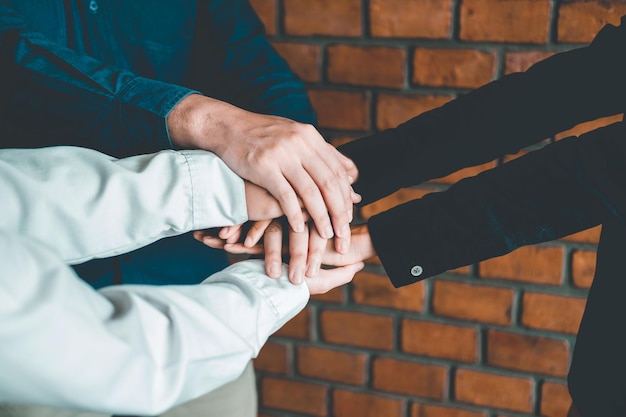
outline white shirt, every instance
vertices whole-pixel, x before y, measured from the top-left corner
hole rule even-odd
[[[157,286],[136,285],[114,286],[94,291],[66,265],[127,252],[164,237],[199,229],[237,224],[247,220],[243,181],[211,153],[200,151],[168,151],[118,160],[91,150],[67,146],[32,150],[0,149],[0,400],[122,414],[158,414],[178,404],[204,394],[238,377],[251,358],[255,357],[268,337],[302,309],[310,297],[305,283],[297,287],[288,282],[285,269],[279,281],[266,277],[261,261],[242,261],[206,279],[202,284],[190,286]]]

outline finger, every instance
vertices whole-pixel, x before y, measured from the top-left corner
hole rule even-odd
[[[343,168],[346,172],[349,179],[350,184],[354,184],[357,179],[359,174],[358,169],[354,162],[349,158],[339,152],[339,158]]]
[[[334,232],[326,202],[323,196],[322,191],[316,182],[311,176],[309,172],[301,166],[285,172],[286,177],[293,186],[301,200],[308,214],[313,221],[321,236],[327,238],[331,238]],[[315,161],[309,165],[318,165]],[[328,166],[322,169],[328,170]]]
[[[243,229],[244,228],[240,227],[234,230],[226,240],[225,238],[225,242],[230,244],[239,242],[239,240],[241,237],[243,233]]]
[[[305,279],[311,295],[322,294],[340,286],[349,283],[353,278],[356,273],[363,269],[364,263],[361,262],[349,265],[328,270],[320,270],[320,272],[317,276]]]
[[[353,190],[351,185],[354,181],[355,176],[358,172],[353,162],[348,158],[343,155],[333,146],[327,143],[325,151],[329,154],[323,157],[327,162],[339,180],[339,183],[345,202],[346,209],[349,217],[348,222],[352,221]]]
[[[268,220],[265,220],[254,222],[250,228],[248,232],[244,241],[244,245],[248,247],[252,247],[258,243],[263,236],[264,232],[271,223],[272,219]]]
[[[240,229],[243,227],[243,224],[237,224],[239,225],[228,226],[222,227],[219,232],[218,236],[223,239],[226,240]]]
[[[301,205],[300,207],[298,196],[293,188],[284,176],[280,175],[278,176],[274,176],[268,181],[266,181],[266,185],[259,184],[268,190],[278,201],[283,212],[287,218],[290,226],[294,231],[299,232],[304,231],[305,225],[302,214]]]
[[[335,235],[341,237],[345,237],[350,234],[349,223],[352,219],[352,193],[348,178],[345,172],[336,159],[338,151],[329,144],[325,144],[325,152],[321,154],[321,158],[308,158],[305,164],[305,169],[317,185],[322,195],[326,210],[327,210],[320,219],[325,219],[329,213],[332,225]],[[317,213],[311,212],[305,197],[301,195],[306,207],[309,211],[322,237],[331,237],[328,233],[324,233],[319,224]]]
[[[232,254],[243,255],[259,255],[264,253],[264,249],[262,245],[255,245],[251,247],[248,247],[240,243],[234,243],[230,244],[224,244],[223,249],[227,252]]]
[[[320,272],[320,268],[323,254],[327,244],[328,240],[320,236],[316,228],[311,228],[309,232],[309,239],[307,263],[306,277],[312,277],[316,275]]]
[[[194,231],[193,234],[194,239],[195,239],[201,242],[206,234],[207,233],[203,230],[196,230],[198,231]]]
[[[264,238],[265,266],[267,275],[273,278],[278,278],[281,276],[282,264],[282,248],[283,232],[281,223],[274,219],[265,231]]]
[[[289,236],[289,252],[290,258],[289,262],[288,275],[289,279],[292,283],[297,285],[303,282],[305,269],[307,260],[308,245],[309,239],[309,230],[307,227],[304,232],[297,233],[297,232],[290,231]]]
[[[223,240],[218,237],[207,235],[203,235],[198,239],[197,239],[207,246],[217,249],[223,249],[225,244],[224,240]],[[195,235],[194,233],[194,237],[196,237]]]

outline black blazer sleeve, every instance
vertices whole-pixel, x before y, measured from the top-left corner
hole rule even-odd
[[[471,179],[464,180],[443,193],[432,194],[375,216],[369,220],[370,233],[377,252],[394,285],[405,285],[451,269],[507,253],[520,246],[551,240],[601,223],[610,216],[622,216],[625,181],[621,167],[626,156],[621,143],[624,139],[624,127],[621,123],[589,134],[579,140],[565,140]],[[340,150],[356,162],[360,177],[354,187],[364,198],[361,204],[366,204],[402,188],[445,175],[464,167],[486,162],[506,153],[512,153],[584,121],[624,112],[626,100],[626,23],[623,17],[621,27],[605,26],[590,46],[555,55],[522,73],[512,74],[478,89],[442,107],[418,116],[393,129],[387,130],[342,146]]]
[[[589,46],[555,55],[535,65],[525,72],[511,74],[471,92],[439,108],[422,114],[394,128],[349,143],[339,148],[343,153],[354,160],[359,170],[359,177],[354,189],[363,196],[362,204],[370,203],[401,188],[446,175],[461,168],[487,162],[506,153],[514,153],[524,147],[542,140],[582,122],[623,112],[626,102],[626,21],[624,17],[619,28],[607,24]]]
[[[626,123],[620,122],[576,138],[572,137],[547,146],[501,166],[457,183],[444,192],[432,193],[374,216],[369,221],[369,230],[376,250],[395,287],[406,285],[451,269],[505,254],[521,246],[557,239],[599,224],[613,217],[622,222],[626,214]]]

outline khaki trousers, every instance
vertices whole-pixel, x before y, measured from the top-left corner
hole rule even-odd
[[[173,408],[158,417],[257,417],[257,398],[255,377],[252,363],[249,363],[242,375],[237,379],[205,395]],[[0,404],[0,417],[112,417],[107,414],[71,411],[44,407],[10,404]]]

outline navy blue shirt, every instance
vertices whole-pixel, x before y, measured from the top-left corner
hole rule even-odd
[[[255,112],[279,115],[307,123],[315,123],[315,116],[303,84],[271,46],[264,35],[264,27],[246,0],[163,1],[143,0],[1,0],[0,5],[0,65],[2,69],[0,115],[3,133],[3,146],[22,147],[46,146],[59,144],[85,146],[118,156],[149,152],[171,147],[165,121],[166,116],[181,99],[193,92],[199,92]]]
[[[152,152],[172,147],[166,125],[166,116],[178,102],[190,93],[198,92],[255,112],[282,116],[306,123],[315,123],[315,115],[303,84],[267,41],[262,24],[246,0],[0,0],[0,121],[1,145],[5,147],[35,147],[57,145],[74,145],[96,149],[117,157]],[[122,257],[97,260],[75,267],[80,276],[96,287],[118,283],[179,284],[196,283],[228,265],[224,252],[210,249],[187,235],[163,240]]]

